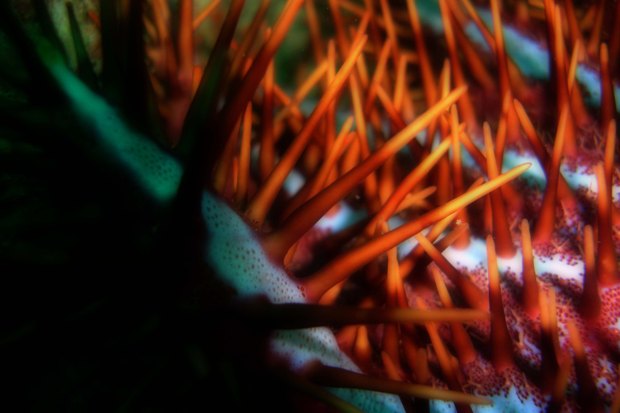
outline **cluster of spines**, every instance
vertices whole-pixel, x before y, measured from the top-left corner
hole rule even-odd
[[[344,282],[356,270],[387,253],[386,304],[392,307],[406,306],[400,268],[395,245],[415,235],[421,247],[451,281],[469,306],[491,310],[492,361],[498,371],[514,365],[509,335],[506,327],[494,251],[506,259],[515,255],[516,247],[505,203],[511,189],[504,187],[486,197],[485,222],[489,260],[489,296],[449,263],[420,231],[449,216],[467,224],[466,206],[496,186],[476,182],[471,190],[465,192],[459,153],[463,144],[490,181],[499,176],[505,147],[519,137],[522,129],[539,161],[547,168],[547,185],[531,242],[526,219],[520,225],[524,263],[523,307],[532,318],[539,315],[551,348],[560,353],[553,310],[541,310],[543,300],[534,272],[531,246],[550,242],[556,223],[554,217],[558,199],[576,202],[560,171],[561,158],[576,153],[577,120],[592,122],[574,80],[582,45],[577,35],[570,61],[567,57],[560,21],[570,10],[549,3],[544,5],[551,47],[558,119],[553,149],[549,154],[521,103],[516,99],[524,85],[507,56],[501,30],[488,30],[468,1],[461,10],[454,2],[439,1],[450,62],[435,83],[414,2],[409,1],[407,10],[416,43],[415,53],[399,49],[398,33],[404,30],[396,24],[387,2],[382,1],[379,9],[348,4],[329,3],[337,38],[324,49],[312,0],[306,3],[306,10],[317,67],[291,98],[274,83],[270,56],[257,56],[246,68],[259,67],[241,88],[257,88],[258,73],[271,67],[262,85],[259,170],[255,194],[248,193],[252,117],[251,90],[241,94],[247,100],[225,104],[223,135],[228,143],[215,167],[215,189],[230,195],[254,225],[263,226],[288,174],[300,163],[316,166],[319,159],[326,161],[300,192],[280,223],[269,222],[273,229],[264,236],[264,247],[275,260],[291,260],[295,243],[332,207],[361,185],[370,216],[359,244],[301,282],[310,301],[317,301],[327,293],[333,302]],[[468,85],[459,55],[457,43],[466,51],[474,49],[463,34],[463,17],[477,24],[495,57],[502,107],[495,138],[487,122],[480,127],[471,97],[464,88]],[[599,185],[597,232],[601,257],[596,273],[602,285],[615,284],[615,249],[611,235],[611,184],[614,142],[613,93],[606,45],[600,47],[601,86],[602,90],[601,123],[606,142],[604,164],[596,174]],[[435,164],[445,178],[437,183],[437,195],[439,207],[396,229],[389,229],[387,222],[414,188],[424,181]],[[391,379],[399,378],[398,329],[394,326],[384,329],[382,360]],[[406,85],[407,65],[417,60],[423,80],[424,97],[429,109],[422,115],[413,116],[416,106]],[[416,155],[428,153],[419,166],[397,183],[392,159],[405,144]],[[592,282],[593,261],[586,257],[586,282],[580,306],[582,315],[595,318],[598,296]],[[459,389],[445,350],[431,327],[428,331],[449,388]],[[350,94],[353,116],[344,123],[338,134],[333,124],[337,97],[346,89]],[[309,90],[319,82],[324,91],[313,112],[305,119],[297,107]],[[472,73],[481,73],[473,81],[490,90],[488,70],[471,70],[484,65],[474,53],[462,53]],[[295,138],[276,163],[274,145],[286,128],[292,128]],[[360,14],[361,21],[350,40],[341,7]],[[438,129],[445,139],[429,153],[433,141],[428,138],[424,145],[413,139],[422,129],[431,134]],[[559,400],[568,379],[566,368],[560,370],[552,394]],[[388,117],[394,137],[385,140],[376,119]],[[468,225],[461,225],[454,244],[462,248],[468,245]],[[492,27],[502,27],[498,1],[491,1]],[[591,256],[593,247],[591,227],[585,226],[585,250]],[[485,151],[478,150],[469,134],[482,131]],[[571,342],[579,363],[579,332],[571,327]],[[368,123],[379,141],[374,151],[368,147]],[[372,78],[365,60],[374,53],[376,62]],[[291,5],[282,21],[289,25],[296,5]],[[258,27],[264,12],[261,6],[251,27]],[[467,335],[452,332],[467,350]],[[385,82],[386,67],[395,68],[394,78]],[[278,115],[269,115],[277,100],[283,108]],[[336,50],[346,58],[336,71]],[[451,305],[449,294],[441,293],[443,306]],[[370,47],[364,33],[375,33]],[[449,84],[453,82],[458,89],[450,94]],[[240,141],[236,137],[236,127],[242,130]],[[465,127],[459,124],[459,112],[465,121]],[[451,148],[452,158],[443,156]],[[350,132],[354,120],[357,131]],[[251,49],[244,42],[239,48]],[[338,176],[338,161],[343,172]],[[546,357],[561,358],[557,353]]]
[[[506,147],[525,135],[529,146],[546,170],[547,184],[532,235],[526,219],[520,225],[523,272],[522,306],[529,317],[540,317],[543,371],[557,371],[548,381],[554,385],[544,390],[558,406],[562,404],[572,362],[582,389],[593,389],[578,328],[572,322],[568,326],[574,361],[560,348],[553,289],[542,292],[533,265],[533,248],[553,241],[557,203],[572,205],[578,202],[560,171],[561,157],[577,155],[579,128],[594,122],[575,80],[577,64],[586,58],[598,58],[602,96],[599,127],[605,142],[603,161],[595,168],[598,186],[596,222],[583,227],[585,278],[578,310],[584,319],[595,319],[600,311],[599,287],[617,284],[617,264],[612,226],[618,215],[612,201],[616,126],[613,76],[618,71],[620,28],[613,26],[609,46],[600,43],[605,2],[589,7],[580,24],[570,1],[561,6],[550,0],[538,4],[546,24],[558,122],[552,151],[548,151],[518,96],[526,96],[527,84],[507,55],[502,29],[499,0],[491,0],[492,26],[487,27],[469,1],[439,0],[448,58],[436,79],[415,1],[407,0],[407,10],[392,10],[386,0],[378,4],[328,1],[336,38],[324,44],[314,0],[288,2],[273,28],[263,28],[268,1],[262,2],[240,43],[233,38],[245,2],[232,0],[205,69],[194,67],[194,32],[219,4],[214,0],[194,18],[191,0],[179,1],[177,39],[169,31],[165,1],[149,1],[150,17],[143,23],[153,41],[146,55],[156,65],[151,80],[173,146],[193,145],[194,153],[187,156],[186,190],[209,188],[230,199],[262,234],[265,251],[282,264],[294,259],[295,244],[333,207],[361,186],[368,222],[346,235],[355,245],[300,282],[310,302],[332,303],[349,277],[386,254],[385,303],[388,308],[408,307],[403,280],[429,262],[441,304],[448,308],[455,306],[436,267],[447,277],[466,306],[490,311],[491,361],[498,372],[516,365],[504,314],[496,257],[513,258],[517,245],[508,210],[515,202],[514,189],[506,184],[525,171],[527,164],[500,174]],[[317,68],[291,97],[276,82],[273,59],[295,17],[304,5]],[[470,243],[470,219],[466,207],[482,197],[485,201],[484,215],[488,260],[488,294],[440,254],[451,243],[463,249]],[[421,383],[430,381],[426,353],[402,332],[408,329],[403,322],[385,327],[380,360],[390,380],[404,380],[402,357]],[[457,362],[472,362],[476,350],[457,317],[451,323],[453,347],[459,349],[455,360],[431,320],[425,324],[443,379],[452,390],[462,390]],[[473,101],[472,84],[488,93],[499,89],[501,110],[494,137],[488,122],[481,125]],[[280,220],[270,215],[290,173],[302,164],[310,177]],[[494,59],[498,85],[463,30],[470,21],[479,29]],[[474,181],[468,190],[463,179],[462,148],[466,149],[488,182]],[[356,327],[351,351],[362,361],[372,359],[367,328]],[[428,210],[398,228],[389,227],[388,219],[409,206],[421,204]],[[313,112],[306,118],[298,107],[315,84],[323,90]],[[337,130],[335,120],[341,95],[350,97],[352,116]],[[408,73],[413,63],[420,75],[425,112],[421,113]],[[394,159],[405,146],[420,164],[406,174]],[[420,246],[399,262],[396,245],[415,236]],[[284,151],[277,150],[279,142],[288,130],[295,136]],[[403,47],[403,34],[413,37],[413,52]],[[259,146],[257,168],[252,168],[251,147]],[[348,26],[345,12],[360,19],[357,26]],[[519,14],[522,19],[536,19],[536,10]],[[328,382],[339,374],[314,373]],[[385,135],[384,118],[390,122],[389,140]],[[438,131],[442,139],[435,149],[433,138]],[[450,226],[453,232],[438,241],[438,237]],[[422,142],[415,138],[424,130],[428,139]],[[476,134],[482,135],[483,149],[478,149]],[[424,300],[414,299],[414,306],[424,308]],[[369,147],[369,134],[375,137],[375,148]],[[435,209],[424,198],[435,196]],[[586,26],[590,36],[587,42],[581,26]],[[565,39],[563,23],[567,24],[569,39]]]

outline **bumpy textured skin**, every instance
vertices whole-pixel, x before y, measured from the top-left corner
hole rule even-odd
[[[266,297],[271,303],[306,303],[302,292],[281,268],[273,264],[265,254],[253,232],[234,211],[214,195],[204,192],[202,202],[202,217],[206,226],[208,237],[204,252],[204,259],[220,280],[244,297]],[[177,192],[182,173],[180,164],[150,141],[131,130],[105,101],[91,91],[67,68],[59,64],[52,66],[52,72],[85,124],[94,125],[97,138],[101,143],[156,201],[168,204]],[[351,359],[341,351],[332,332],[327,327],[289,331],[275,331],[271,341],[271,349],[275,354],[288,360],[293,371],[301,371],[312,362],[319,361],[329,366],[342,368],[357,372],[361,371]],[[350,389],[334,389],[337,395],[368,413],[403,412],[402,406],[397,396]]]
[[[254,233],[240,217],[224,202],[206,191],[203,195],[202,208],[204,221],[207,227],[208,239],[205,248],[205,258],[210,267],[214,269],[219,279],[232,288],[242,297],[266,297],[271,303],[305,303],[306,299],[300,289],[291,279],[282,268],[272,263],[264,252]],[[289,361],[292,370],[299,372],[315,361],[319,361],[325,365],[360,372],[359,367],[340,349],[332,332],[326,327],[297,330],[274,331],[270,347],[274,354]],[[367,413],[396,412],[403,411],[398,397],[365,391],[342,389],[334,389],[334,393]]]

